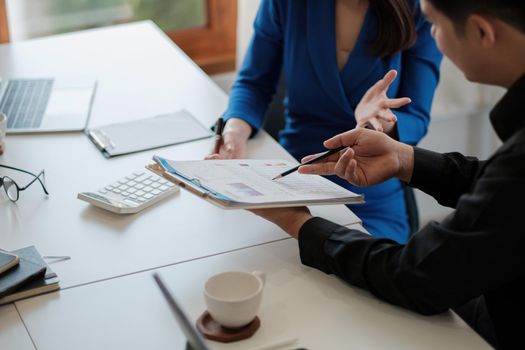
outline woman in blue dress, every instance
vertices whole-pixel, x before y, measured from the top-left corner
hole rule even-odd
[[[323,141],[335,135],[367,123],[403,142],[414,145],[426,134],[433,95],[439,79],[439,65],[442,58],[430,34],[430,24],[423,18],[416,0],[262,0],[254,24],[254,34],[237,79],[232,89],[228,108],[224,115],[226,123],[223,133],[223,144],[217,154],[212,154],[207,158],[244,158],[247,140],[261,128],[266,110],[273,95],[282,70],[286,82],[285,115],[285,128],[278,134],[281,145],[298,160],[307,155],[323,151]],[[331,180],[351,190],[365,195],[366,204],[351,206],[352,210],[360,217],[369,232],[387,237],[402,243],[408,239],[409,227],[402,184],[396,178],[370,188],[357,188],[336,176]],[[390,108],[397,108],[393,114]],[[411,101],[403,96],[410,96]]]

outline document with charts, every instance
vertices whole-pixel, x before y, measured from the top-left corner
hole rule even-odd
[[[277,180],[272,180],[272,178],[297,164],[283,160],[260,160],[254,159],[174,161],[155,156],[155,164],[148,165],[147,168],[191,192],[222,208],[229,209],[247,209],[312,205],[353,204],[365,202],[363,196],[352,192],[320,176],[300,174],[296,172]]]

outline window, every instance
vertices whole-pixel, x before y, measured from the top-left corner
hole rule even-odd
[[[75,0],[0,0],[0,24],[0,39],[15,41],[73,31],[141,20],[151,19],[163,30],[191,57],[204,69],[209,73],[214,73],[233,69],[235,65],[236,0]],[[4,24],[7,18],[9,26]]]

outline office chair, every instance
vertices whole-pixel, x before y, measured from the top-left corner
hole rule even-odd
[[[278,133],[284,126],[284,109],[283,100],[286,95],[286,87],[282,73],[274,95],[268,107],[264,120],[263,129],[271,135],[274,139],[278,141]],[[419,230],[420,223],[419,220],[419,213],[415,195],[414,189],[403,183],[404,197],[406,204],[407,213],[410,231],[410,236]]]

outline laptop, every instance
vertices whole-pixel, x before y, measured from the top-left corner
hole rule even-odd
[[[167,301],[185,336],[187,340],[186,350],[211,350],[206,344],[202,336],[196,329],[182,310],[167,287],[160,276],[156,273],[154,273],[153,276],[161,291]]]
[[[93,98],[96,86],[96,81],[73,81],[50,78],[40,79],[12,79],[0,80],[0,109],[7,117],[7,133],[24,133],[47,132],[78,131],[85,129],[89,118]]]

